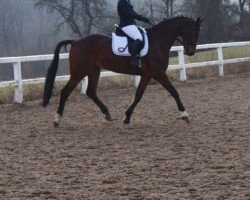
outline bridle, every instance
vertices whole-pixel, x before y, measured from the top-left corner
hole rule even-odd
[[[176,37],[176,41],[177,41],[183,45],[184,46],[185,46],[187,42],[185,41],[181,41],[181,39],[177,38]]]

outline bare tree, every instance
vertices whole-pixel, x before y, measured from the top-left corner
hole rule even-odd
[[[0,36],[1,40],[0,40],[2,44],[1,46],[4,46],[8,52],[9,48],[9,41],[7,39],[8,31],[6,26],[7,22],[7,13],[3,12],[4,8],[6,8],[6,2],[4,1],[3,0],[2,5],[0,8],[0,17],[1,15],[0,22],[0,31],[1,29]]]
[[[36,6],[40,6],[48,8],[48,11],[58,13],[60,17],[60,22],[58,23],[58,27],[64,24],[67,24],[71,31],[79,37],[91,33],[92,29],[101,27],[102,24],[109,15],[108,8],[108,4],[106,0],[52,0],[54,1],[48,0],[37,0]]]
[[[0,14],[0,43],[5,48],[0,48],[3,50],[7,53],[11,51],[15,48],[16,49],[22,49],[24,48],[24,44],[23,40],[24,38],[23,34],[24,30],[24,11],[23,9],[24,7],[21,2],[16,2],[14,5],[12,1],[7,0],[3,0],[1,1]]]
[[[250,1],[246,0],[238,0],[238,8],[240,20],[239,19],[239,24],[241,28],[247,23],[249,23],[249,11],[247,10],[247,6],[250,6]]]
[[[188,16],[192,16],[194,18],[200,16],[205,19],[205,21],[202,28],[200,39],[203,42],[214,42],[223,41],[224,39],[224,22],[223,9],[224,1],[230,1],[228,0],[183,0],[183,10]]]
[[[181,4],[176,0],[146,0],[145,3],[144,9],[144,13],[147,14],[151,18],[157,21],[161,21],[164,18],[171,18],[175,16],[179,11],[178,6],[176,5]]]
[[[248,0],[239,0],[238,3],[238,9],[237,9],[239,17],[238,30],[235,35],[237,36],[238,40],[242,40],[246,39],[249,40],[250,38],[249,34],[250,30],[250,23],[249,25],[250,17],[250,10],[246,8],[249,6],[250,6],[250,1]]]
[[[247,2],[246,0],[239,0],[239,4],[240,12],[243,13],[245,9],[245,6]]]
[[[173,17],[173,8],[175,0],[161,0],[162,11],[166,17],[166,18],[170,18]]]

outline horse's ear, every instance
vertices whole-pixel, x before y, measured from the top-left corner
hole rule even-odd
[[[201,19],[201,17],[198,17],[196,21],[196,26],[199,26],[200,27],[202,22],[205,20]]]

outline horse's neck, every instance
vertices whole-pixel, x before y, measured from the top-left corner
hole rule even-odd
[[[153,29],[149,30],[149,37],[153,39],[154,41],[152,42],[158,42],[160,46],[162,46],[165,51],[169,51],[172,46],[176,40],[181,34],[181,30],[182,26],[172,22],[172,23],[163,24],[152,28]]]

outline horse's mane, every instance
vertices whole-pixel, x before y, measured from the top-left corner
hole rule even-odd
[[[161,27],[163,25],[167,25],[174,22],[178,20],[182,20],[186,19],[184,20],[191,22],[195,21],[191,18],[184,16],[180,15],[172,18],[165,18],[160,22],[157,24],[156,24],[152,27],[147,29],[147,31],[153,30],[159,28],[157,27]]]
[[[186,16],[180,15],[175,17],[169,18],[164,18],[163,21],[159,22],[161,23],[175,20],[182,19],[186,19],[192,21],[193,21],[193,19]]]

